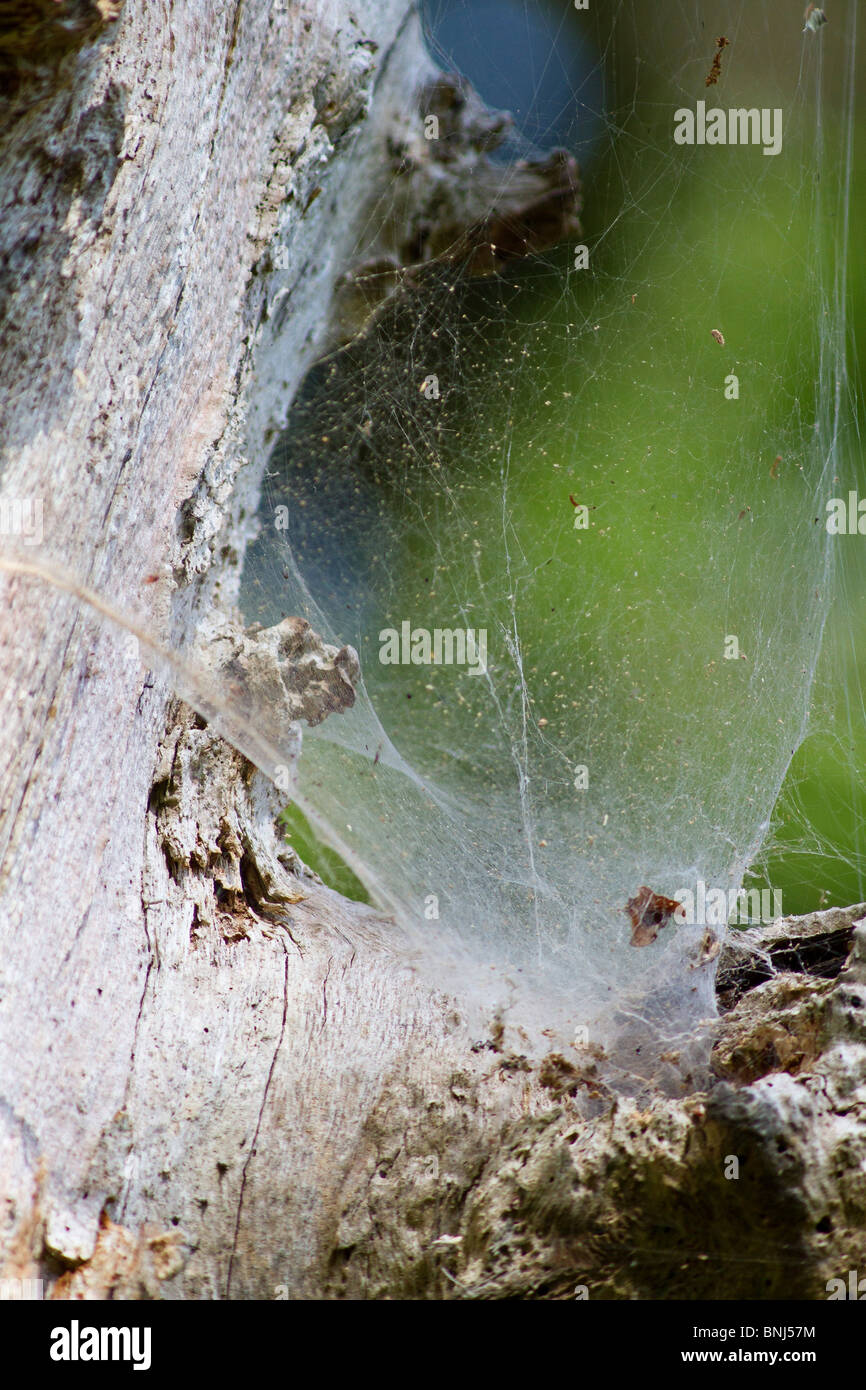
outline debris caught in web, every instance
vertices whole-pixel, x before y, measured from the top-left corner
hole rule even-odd
[[[721,61],[723,52],[730,42],[725,36],[721,36],[716,40],[717,48],[710,71],[704,84],[708,87],[716,85],[721,74]]]
[[[660,930],[669,924],[672,917],[681,912],[681,902],[655,893],[647,886],[642,886],[634,897],[629,900],[624,910],[630,918],[633,932],[630,944],[637,947],[649,946],[656,940]]]
[[[805,22],[803,32],[810,32],[817,33],[822,26],[827,23],[827,17],[824,11],[820,8],[813,4],[809,4],[804,15]]]

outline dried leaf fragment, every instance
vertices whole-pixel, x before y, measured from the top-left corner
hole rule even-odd
[[[697,969],[709,963],[719,955],[721,948],[721,940],[710,928],[706,928],[703,934],[697,956],[690,966],[691,969]]]
[[[646,885],[640,888],[635,896],[629,900],[624,910],[629,917],[632,925],[632,937],[629,945],[637,947],[648,946],[656,940],[659,931],[668,924],[673,916],[677,915],[681,920],[683,909],[679,901],[656,894]]]

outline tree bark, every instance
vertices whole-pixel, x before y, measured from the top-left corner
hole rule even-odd
[[[29,566],[46,556],[165,642],[190,649],[216,608],[230,609],[268,443],[283,422],[294,390],[324,341],[329,300],[359,241],[366,202],[390,175],[380,147],[432,70],[407,1],[224,5],[202,2],[177,8],[80,3],[20,6],[2,26],[3,555]],[[309,1068],[336,1031],[324,1016],[347,957],[346,925],[359,915],[297,867],[272,829],[281,800],[233,750],[189,720],[134,638],[55,585],[22,572],[2,575],[0,724],[3,977],[0,1046],[4,1268],[41,1274],[59,1294],[79,1288],[202,1296],[272,1292],[279,1279],[302,1280],[320,1207],[307,1159],[327,1167],[315,1123],[290,1122],[298,1155],[283,1167],[287,1141],[270,1110],[285,1086],[314,1111],[321,1080]],[[264,1170],[302,1206],[275,1253],[250,1241]],[[363,1119],[364,1095],[350,1080],[335,1081],[320,1126],[328,1135],[350,1093],[355,1126]],[[256,915],[264,902],[297,902],[298,933]],[[393,985],[398,1018],[413,997],[398,974]],[[311,642],[318,669],[334,673],[333,652]],[[384,1066],[402,1032],[395,1022],[381,1040]],[[345,1123],[333,1159],[352,1143]]]

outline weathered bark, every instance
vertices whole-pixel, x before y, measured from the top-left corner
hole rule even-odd
[[[507,1037],[490,1039],[481,1069],[473,1052],[423,1096],[413,1093],[411,1078],[382,1097],[345,1183],[341,1219],[326,1293],[354,1297],[412,1296],[473,1298],[824,1299],[834,1278],[850,1287],[850,1271],[863,1271],[866,1260],[866,904],[773,923],[723,952],[721,980],[739,999],[723,1019],[712,1059],[719,1082],[706,1092],[674,1100],[651,1094],[625,1099],[608,1092],[604,1068],[588,1050],[585,1063],[551,1056],[538,1067],[506,1049]],[[503,1102],[516,1074],[523,1084],[524,1114],[493,1114],[499,1087]],[[757,983],[768,969],[783,971],[766,984]]]
[[[507,1028],[473,1037],[454,1002],[435,994],[405,963],[393,924],[327,890],[280,839],[274,824],[284,796],[148,670],[145,649],[70,593],[22,573],[2,575],[0,727],[0,926],[3,935],[0,998],[0,1268],[5,1276],[42,1277],[54,1297],[570,1296],[580,1282],[595,1296],[820,1293],[822,1280],[863,1258],[863,942],[839,979],[747,991],[741,978],[718,1051],[721,1084],[706,1097],[614,1099],[599,1055],[530,1060],[513,1051]],[[0,28],[2,109],[3,501],[42,500],[44,544],[6,534],[1,555],[54,560],[151,631],[229,673],[267,684],[284,712],[283,749],[298,756],[298,719],[336,718],[351,699],[353,653],[329,649],[304,628],[242,635],[230,613],[267,447],[316,351],[346,331],[347,290],[331,324],[327,308],[343,270],[357,262],[388,267],[384,289],[406,284],[405,263],[463,258],[479,274],[576,228],[574,170],[562,159],[520,174],[516,206],[498,203],[484,155],[499,122],[433,75],[405,0],[340,3],[146,5],[68,0],[77,24],[55,31],[56,6],[33,0],[34,40]],[[463,133],[442,160],[424,142],[420,116],[432,101]],[[388,193],[392,212],[369,235],[368,205]],[[720,1171],[725,1153],[743,1157],[745,1178],[735,1186]],[[839,927],[847,950],[855,911]]]
[[[430,67],[405,0],[343,4],[216,4],[203,2],[166,11],[142,4],[96,4],[53,5],[18,6],[3,24],[2,147],[3,554],[57,562],[164,640],[191,647],[207,614],[231,601],[269,439],[284,419],[293,391],[323,342],[333,284],[355,253],[366,202],[391,175],[381,148],[394,121],[409,129]],[[0,728],[3,976],[0,1048],[4,1261],[48,1275],[86,1263],[114,1236],[103,1212],[149,1221],[204,1251],[178,1288],[213,1296],[226,1292],[232,1251],[245,1249],[242,1192],[249,1211],[257,1186],[245,1164],[269,1089],[275,1042],[286,1030],[297,1069],[319,1016],[330,955],[319,942],[296,980],[287,976],[292,929],[228,946],[208,905],[216,892],[253,894],[265,874],[261,861],[240,874],[250,854],[214,814],[216,788],[185,790],[168,833],[159,747],[175,749],[173,778],[184,763],[164,681],[152,678],[136,642],[58,588],[19,574],[2,577]],[[220,1065],[222,1099],[201,1097],[220,1153],[195,1129],[174,1066],[201,1079],[208,1037],[233,1040]],[[312,929],[347,912],[313,882],[302,910]],[[312,1184],[307,1168],[283,1171],[259,1140],[257,1158],[280,1185]],[[220,744],[218,781],[243,787],[249,767]],[[257,791],[248,816],[271,832],[279,798]],[[257,1256],[250,1271],[233,1264],[238,1290],[266,1292]],[[27,503],[42,507],[43,544],[27,533]],[[183,1202],[164,1205],[167,1170],[180,1174]],[[315,1011],[282,1019],[288,988]],[[173,990],[179,960],[205,975]],[[204,1141],[196,1180],[183,1157]]]
[[[55,1292],[219,1297],[319,1291],[339,1216],[339,1189],[367,1118],[410,1037],[433,1056],[455,1020],[390,951],[395,929],[325,890],[276,839],[273,821],[283,799],[236,752],[169,701],[167,681],[148,670],[148,650],[81,599],[85,585],[158,639],[193,652],[233,683],[268,681],[284,705],[281,751],[297,757],[299,716],[313,722],[350,701],[354,654],[325,649],[312,634],[242,636],[230,612],[266,452],[306,368],[329,339],[328,303],[345,268],[379,255],[432,261],[441,248],[423,243],[432,205],[474,253],[493,178],[483,152],[502,122],[452,89],[450,141],[439,168],[422,133],[423,93],[435,75],[407,0],[219,6],[206,0],[165,13],[143,4],[36,0],[2,15],[3,475],[0,737],[3,966],[0,1123],[4,1217],[0,1246],[5,1273],[45,1277]],[[520,235],[523,204],[550,191],[551,173],[526,171],[510,236]],[[370,205],[392,195],[390,215],[368,235]],[[467,197],[465,173],[485,164],[485,187]],[[288,667],[281,674],[271,661],[279,645]]]

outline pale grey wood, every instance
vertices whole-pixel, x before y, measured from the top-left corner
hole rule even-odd
[[[207,0],[173,7],[129,2],[119,17],[28,79],[4,106],[1,240],[11,259],[3,348],[3,554],[32,561],[45,553],[162,639],[192,646],[206,615],[234,584],[267,447],[324,335],[333,283],[351,261],[367,199],[390,173],[380,159],[385,124],[410,111],[430,67],[405,0],[226,5]],[[1,574],[0,851],[2,1154],[3,1189],[15,1199],[2,1235],[4,1255],[18,1268],[49,1255],[69,1267],[92,1258],[106,1201],[116,1194],[132,1209],[149,1201],[123,1174],[145,1169],[146,1134],[166,1144],[157,1166],[192,1176],[181,1155],[203,1147],[173,1073],[177,1057],[202,1067],[202,1017],[230,1049],[216,1086],[220,1143],[231,1153],[231,1173],[220,1187],[227,1207],[195,1284],[209,1295],[224,1292],[238,1200],[237,1156],[262,1103],[285,992],[286,943],[279,935],[217,961],[190,940],[190,910],[202,885],[167,882],[148,811],[169,692],[131,637],[47,583]],[[158,1018],[162,1063],[148,1059],[146,1087],[137,1074],[138,1057]],[[21,532],[20,503],[42,506],[42,546]],[[303,987],[318,1002],[322,984],[313,968]],[[155,1197],[154,1219],[171,1229],[169,1213]],[[260,1014],[244,1013],[247,996],[260,999]]]

